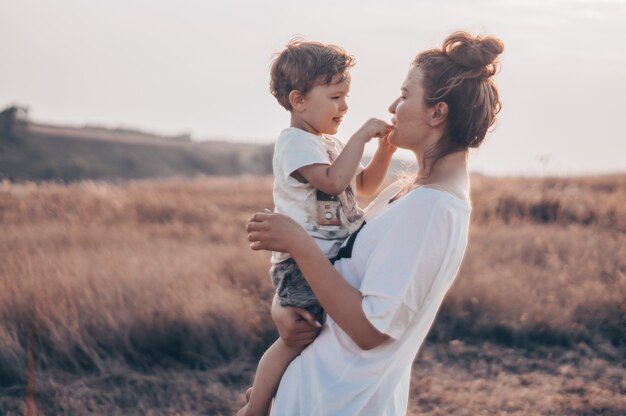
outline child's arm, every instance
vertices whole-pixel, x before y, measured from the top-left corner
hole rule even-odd
[[[373,196],[379,189],[386,177],[389,166],[393,155],[398,148],[388,143],[388,133],[387,135],[379,139],[379,146],[374,156],[366,168],[361,172],[357,178],[357,193],[359,196],[368,197]]]
[[[389,131],[390,126],[382,120],[374,119],[370,119],[351,137],[334,162],[330,165],[324,164],[315,164],[306,166],[299,168],[296,172],[306,180],[313,187],[329,195],[337,195],[344,191],[348,186],[353,178],[361,160],[365,144],[374,137],[382,137]]]

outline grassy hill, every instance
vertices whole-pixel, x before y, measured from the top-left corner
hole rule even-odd
[[[0,415],[19,415],[30,409],[42,414],[171,415],[229,415],[242,404],[244,388],[251,383],[256,361],[276,335],[268,312],[273,291],[268,276],[269,254],[249,251],[244,226],[251,213],[271,206],[271,178],[205,178],[130,182],[115,185],[105,182],[0,184]],[[626,415],[626,205],[626,175],[600,177],[559,179],[473,178],[471,239],[463,266],[414,365],[408,415]]]
[[[215,141],[194,142],[185,137],[167,137],[129,130],[88,127],[69,127],[40,124],[27,121],[19,121],[12,126],[11,135],[0,129],[0,180],[22,181],[29,180],[34,181],[51,180],[67,182],[87,179],[116,181],[121,180],[171,177],[175,176],[190,177],[198,175],[217,175],[228,176],[245,174],[270,175],[273,145],[261,145]]]

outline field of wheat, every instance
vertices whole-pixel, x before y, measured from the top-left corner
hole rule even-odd
[[[244,226],[252,212],[272,207],[270,178],[243,177],[231,179],[206,178],[134,182],[117,185],[93,182],[70,184],[0,183],[0,415],[230,415],[243,402],[242,391],[250,384],[258,357],[277,335],[268,313],[273,290],[268,277],[269,254],[249,251]],[[409,415],[624,415],[626,409],[626,175],[587,178],[473,178],[473,219],[468,250],[460,275],[445,300],[435,324],[414,364]]]

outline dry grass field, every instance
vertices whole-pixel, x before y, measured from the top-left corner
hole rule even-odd
[[[229,415],[241,404],[243,390],[250,382],[258,357],[276,335],[268,313],[272,290],[268,277],[269,255],[249,251],[243,226],[252,212],[271,206],[271,179],[247,177],[235,179],[199,179],[133,182],[117,185],[89,182],[71,184],[0,184],[0,415]],[[473,220],[468,251],[461,271],[414,366],[409,415],[626,415],[626,175],[590,178],[536,179],[473,178]]]

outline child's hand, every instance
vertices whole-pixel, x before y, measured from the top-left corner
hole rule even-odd
[[[387,135],[391,131],[392,127],[391,125],[382,120],[374,118],[371,118],[365,122],[363,126],[356,133],[366,141],[364,142],[369,142],[372,138],[377,137],[381,138]]]
[[[379,138],[378,150],[383,151],[387,153],[394,153],[397,149],[398,148],[389,142],[389,137],[390,137],[392,133],[391,129],[387,134],[382,137]]]

